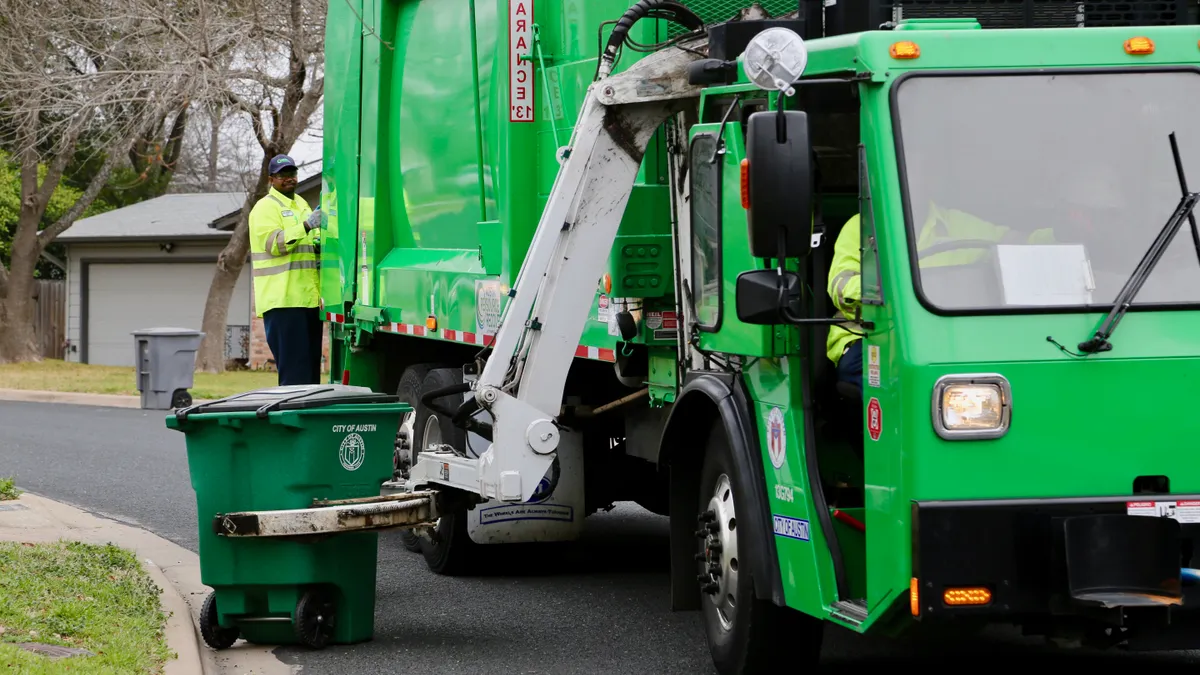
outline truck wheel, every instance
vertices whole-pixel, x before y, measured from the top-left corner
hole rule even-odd
[[[415,461],[415,451],[416,445],[415,422],[423,407],[420,403],[421,385],[427,374],[434,368],[434,364],[416,364],[405,369],[400,379],[397,394],[401,401],[407,403],[414,411],[405,415],[398,430],[394,455],[394,476],[399,477],[403,462],[407,460],[409,468]],[[402,544],[406,550],[415,553],[420,553],[419,536],[410,530],[401,530],[400,537]]]
[[[470,538],[467,528],[467,513],[464,507],[441,515],[433,532],[426,536],[418,536],[420,548],[430,570],[439,575],[454,576],[467,573],[475,553],[476,545]],[[450,419],[422,405],[416,406],[417,414],[414,424],[414,438],[418,443],[415,447],[414,457],[431,444],[445,444],[465,452],[467,436],[464,430],[453,425]],[[462,371],[454,368],[441,368],[429,371],[421,385],[422,394],[462,383]],[[454,395],[436,400],[440,406],[449,409],[456,409],[461,395]]]
[[[700,541],[698,558],[702,616],[712,659],[719,675],[741,675],[770,672],[771,664],[787,662],[792,669],[816,668],[819,662],[824,622],[798,611],[756,598],[750,570],[755,569],[754,550],[748,546],[738,547],[737,512],[748,513],[741,493],[763,486],[748,486],[737,480],[730,446],[720,423],[710,429],[702,468],[698,504]]]

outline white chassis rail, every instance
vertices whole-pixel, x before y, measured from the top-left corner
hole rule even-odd
[[[560,433],[555,419],[560,411],[565,382],[603,267],[621,221],[648,142],[660,125],[689,101],[698,98],[700,89],[687,83],[687,64],[700,58],[707,41],[698,38],[685,49],[673,47],[649,55],[618,75],[598,80],[590,86],[560,170],[504,312],[493,351],[473,389],[477,400],[494,418],[492,445],[476,460],[447,452],[423,452],[410,474],[408,489],[431,484],[445,485],[504,502],[529,501],[554,461]]]

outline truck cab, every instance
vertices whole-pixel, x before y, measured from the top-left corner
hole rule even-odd
[[[1189,121],[1200,98],[1200,58],[1194,30],[1178,26],[985,30],[975,19],[928,19],[803,43],[802,76],[775,93],[755,81],[748,47],[734,75],[715,84],[701,94],[700,121],[689,130],[690,212],[680,228],[693,259],[680,270],[693,295],[684,312],[703,362],[691,364],[691,377],[720,376],[739,381],[758,441],[752,458],[761,470],[785,606],[863,633],[1000,622],[1107,646],[1192,648],[1195,644],[1192,608],[1200,601],[1189,583],[1200,503],[1200,464],[1178,451],[1200,430],[1200,422],[1160,423],[1165,400],[1186,401],[1188,376],[1200,374],[1200,342],[1187,336],[1200,327],[1200,235],[1187,220],[1193,206],[1185,179],[1200,167],[1200,134]],[[747,547],[720,519],[703,539],[702,588],[711,641],[739,605],[722,580],[732,572],[725,551]],[[702,479],[696,499],[703,518],[728,485]],[[765,46],[768,64],[786,62],[799,37]],[[861,350],[861,369],[840,378],[833,361]]]

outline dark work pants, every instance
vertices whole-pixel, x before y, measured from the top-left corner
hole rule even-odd
[[[856,339],[838,361],[837,368],[837,374],[838,380],[852,384],[862,389],[863,381],[862,340]]]
[[[322,352],[322,325],[317,308],[290,308],[269,309],[263,316],[267,343],[274,357],[279,377],[277,383],[281,386],[319,384]]]

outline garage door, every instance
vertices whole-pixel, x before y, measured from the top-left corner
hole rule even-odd
[[[134,360],[133,331],[153,327],[179,327],[200,330],[205,303],[216,263],[93,263],[88,266],[86,296],[87,310],[86,361],[91,364],[127,366],[132,368]],[[250,270],[244,268],[231,300],[227,323],[231,325],[250,325]]]

